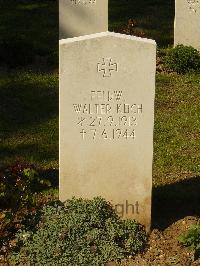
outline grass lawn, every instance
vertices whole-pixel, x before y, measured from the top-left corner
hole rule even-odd
[[[7,58],[3,56],[3,49],[0,49],[0,57],[2,57],[0,73],[0,90],[1,94],[0,101],[0,160],[1,164],[11,162],[19,157],[35,163],[44,168],[58,168],[58,77],[57,70],[58,26],[58,2],[50,0],[40,1],[10,0],[6,1],[0,0],[0,7],[2,11],[0,17],[1,24],[0,31],[0,48],[4,46],[5,39],[7,43]],[[155,185],[168,183],[186,175],[195,175],[199,170],[198,161],[198,147],[197,143],[199,106],[198,101],[198,94],[200,78],[198,75],[172,75],[158,74],[156,86],[154,150],[154,168],[153,173]],[[122,26],[126,26],[129,18],[137,20],[137,28],[145,33],[145,36],[156,40],[161,48],[173,44],[173,33],[174,1],[150,0],[146,1],[132,0],[123,1],[109,0],[109,28],[116,31]],[[29,57],[31,64],[24,66],[27,62],[20,59]],[[21,66],[14,69],[10,62],[13,62]]]
[[[187,176],[196,176],[200,172],[199,155],[200,157],[198,136],[199,128],[199,120],[200,112],[199,99],[200,75],[175,75],[177,74],[169,75],[157,75],[156,89],[154,139],[154,169],[153,173],[155,185],[169,183],[186,177]]]
[[[11,163],[20,158],[35,163],[41,167],[46,168],[58,168],[58,75],[50,73],[40,73],[21,71],[14,71],[10,73],[0,73],[0,104],[1,108],[0,117],[0,163]]]
[[[0,91],[1,95],[0,100],[0,164],[10,163],[17,159],[21,158],[39,165],[39,167],[47,168],[51,167],[58,168],[58,70],[58,2],[50,0],[41,1],[29,0],[7,0],[9,1],[0,0],[0,8],[1,10],[0,19]]]
[[[1,163],[10,163],[19,158],[23,158],[44,168],[58,168],[58,75],[51,73],[40,73],[21,71],[15,71],[8,74],[7,72],[0,75],[0,91],[1,95],[0,102],[1,109],[0,118],[1,123],[0,134],[0,159]],[[154,168],[153,172],[154,180],[154,185],[166,184],[184,177],[195,175],[200,171],[198,161],[199,156],[198,143],[198,134],[199,102],[198,98],[200,82],[200,75],[172,75],[158,74],[156,84],[155,119],[154,146]]]

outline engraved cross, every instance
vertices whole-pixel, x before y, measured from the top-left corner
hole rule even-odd
[[[82,131],[79,133],[82,134],[82,138],[84,141],[86,132],[83,128]]]
[[[103,61],[102,63],[98,63],[97,66],[97,71],[100,72],[102,71],[103,73],[103,77],[111,77],[112,73],[112,71],[118,71],[118,64],[113,62],[111,58],[103,58],[102,61]]]

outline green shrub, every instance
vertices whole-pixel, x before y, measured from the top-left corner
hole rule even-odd
[[[40,212],[40,218],[36,225],[18,233],[17,238],[16,246],[11,255],[10,260],[16,263],[26,263],[29,265],[43,265],[92,266],[104,265],[108,261],[114,261],[122,259],[129,255],[133,255],[141,251],[146,240],[146,234],[142,226],[134,221],[128,220],[124,221],[119,218],[113,210],[111,205],[101,198],[94,198],[93,200],[73,199],[63,204],[60,202],[54,202],[44,207]],[[38,213],[36,221],[38,221]]]
[[[0,209],[7,208],[12,208],[13,211],[23,207],[27,207],[33,203],[33,194],[38,191],[39,188],[47,186],[47,188],[50,184],[49,181],[41,178],[38,174],[35,167],[29,163],[21,162],[17,162],[9,166],[0,169]]]
[[[179,236],[179,238],[178,239],[181,244],[188,247],[192,250],[194,251],[194,255],[195,259],[200,258],[200,225],[197,225],[192,227],[188,230],[187,234]]]
[[[189,72],[200,72],[200,54],[197,50],[190,46],[178,45],[174,48],[170,49],[169,50],[166,57],[165,58],[165,64],[168,69],[176,72],[182,74]]]

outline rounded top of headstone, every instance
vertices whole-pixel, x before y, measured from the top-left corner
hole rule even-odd
[[[82,41],[96,38],[111,37],[130,40],[140,42],[147,43],[151,44],[156,45],[156,44],[155,40],[144,38],[134,36],[123,34],[112,32],[107,31],[105,32],[98,33],[87,35],[86,35],[78,37],[63,39],[59,41],[60,44],[73,43],[71,42]]]

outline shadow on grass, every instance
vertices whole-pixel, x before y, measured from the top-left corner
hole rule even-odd
[[[38,127],[39,124],[44,122],[48,120],[53,117],[56,117],[58,113],[58,80],[56,75],[41,74],[33,73],[26,73],[14,72],[12,75],[0,77],[0,126],[0,135],[6,136],[10,133],[17,131],[20,129],[25,129],[34,125]]]
[[[138,0],[128,0],[124,1],[114,0],[109,0],[109,30],[114,31],[120,31],[121,25],[127,25],[128,20],[132,19],[136,20],[137,24],[135,29],[144,32],[146,38],[155,39],[159,46],[165,47],[173,43],[174,16],[175,14],[175,5],[174,0],[148,0],[144,1]]]
[[[170,225],[178,220],[183,218],[186,216],[200,216],[200,176],[196,176],[176,183],[158,187],[153,189],[153,199],[152,222],[152,228],[164,229]]]
[[[44,0],[46,1],[34,0],[6,0],[8,1],[0,0],[0,11],[1,9],[0,19],[1,23],[0,28],[0,65],[11,67],[25,66],[30,64],[35,61],[36,56],[45,56],[52,65],[57,67],[57,63],[55,53],[58,49],[58,1],[54,0]]]
[[[11,158],[11,162],[18,158],[22,158],[27,161],[32,161],[39,164],[43,161],[48,162],[54,161],[58,160],[58,150],[59,149],[55,150],[55,144],[51,147],[41,147],[41,145],[37,144],[22,144],[24,145],[19,145],[16,147],[8,146],[10,147],[1,147],[0,154],[0,161],[4,162],[3,161],[7,158],[9,158],[7,160],[8,162],[10,157]]]

